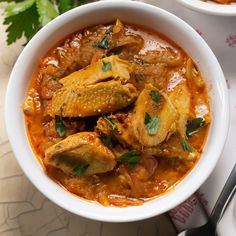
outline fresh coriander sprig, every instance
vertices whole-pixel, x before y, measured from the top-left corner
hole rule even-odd
[[[36,34],[38,30],[60,14],[71,9],[75,7],[83,4],[87,2],[86,0],[13,0],[0,0],[0,2],[9,2],[9,5],[5,9],[4,13],[5,17],[3,24],[7,26],[6,33],[7,31],[7,44],[9,45],[15,42],[23,36],[25,37],[28,42],[35,34]]]

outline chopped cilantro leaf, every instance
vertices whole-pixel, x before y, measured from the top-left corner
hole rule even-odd
[[[89,165],[81,164],[80,165],[74,168],[73,171],[75,175],[80,176],[84,174],[87,169]]]
[[[55,124],[56,130],[60,137],[63,137],[65,134],[67,129],[66,128],[64,124],[63,125],[63,121],[61,117],[60,116],[56,116],[55,119]]]
[[[158,117],[156,116],[155,115],[152,119],[150,116],[147,112],[145,112],[144,121],[145,126],[148,133],[148,134],[152,136],[156,134],[160,124],[160,121]]]
[[[117,160],[119,163],[127,163],[129,168],[131,169],[132,168],[138,163],[141,158],[141,157],[136,150],[132,150],[128,152],[119,157]]]
[[[102,68],[103,72],[106,72],[112,69],[112,65],[111,62],[108,62],[102,61],[102,65],[103,63]]]
[[[95,42],[93,45],[93,47],[95,47],[103,49],[108,49],[109,47],[109,42],[107,36],[106,36],[99,42]]]
[[[116,128],[116,124],[113,123],[108,117],[104,116],[104,120],[105,119],[112,129],[113,130],[117,129]]]
[[[105,34],[109,36],[111,36],[113,32],[113,26],[110,27],[110,28],[106,30]]]
[[[193,152],[193,149],[190,145],[186,139],[183,139],[181,145],[182,143],[182,146],[184,150],[189,152],[189,153]]]
[[[205,125],[205,122],[203,118],[199,117],[197,118],[196,118],[188,122],[186,128],[186,135],[189,137],[193,135],[194,134],[199,131],[199,129]]]
[[[152,90],[150,93],[150,95],[153,101],[157,103],[160,101],[160,93],[157,91]]]

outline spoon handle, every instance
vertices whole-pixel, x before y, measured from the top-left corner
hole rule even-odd
[[[225,211],[228,204],[233,196],[236,189],[236,164],[235,164],[233,169],[230,174],[230,175],[227,180],[219,197],[214,207],[210,216],[210,220],[213,226],[214,224],[215,228],[217,224],[223,215]]]

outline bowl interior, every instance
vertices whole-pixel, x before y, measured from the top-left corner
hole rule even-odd
[[[236,3],[226,4],[219,4],[212,1],[207,1],[207,2],[200,0],[176,0],[179,2],[189,8],[197,11],[209,14],[227,16],[232,16],[236,15]]]
[[[98,2],[86,5],[72,10],[62,15],[44,27],[29,43],[25,48],[16,63],[12,72],[6,96],[6,122],[9,139],[16,157],[20,165],[28,177],[38,189],[50,199],[62,207],[76,214],[89,218],[97,220],[115,222],[123,222],[139,220],[163,213],[179,204],[196,191],[209,175],[213,169],[218,159],[223,147],[226,138],[228,125],[228,99],[226,85],[222,71],[214,55],[202,38],[189,26],[183,21],[171,14],[161,9],[143,3],[133,2],[108,1],[106,2]],[[132,23],[156,30],[162,33],[174,41],[183,48],[197,63],[209,88],[211,100],[211,107],[213,119],[204,152],[200,160],[188,176],[169,193],[148,202],[140,206],[123,208],[109,207],[104,207],[96,203],[90,202],[73,195],[62,188],[49,178],[46,175],[30,147],[25,129],[23,113],[19,105],[23,100],[30,80],[38,62],[41,57],[60,40],[69,34],[83,28],[100,23],[106,23],[114,20],[119,17],[123,22]]]

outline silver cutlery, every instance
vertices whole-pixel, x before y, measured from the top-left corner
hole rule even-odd
[[[216,232],[216,228],[218,223],[222,217],[227,207],[235,192],[236,188],[236,163],[228,178],[218,199],[213,209],[208,221],[205,225],[195,228],[186,230],[177,235],[179,236],[213,236],[217,235]]]

